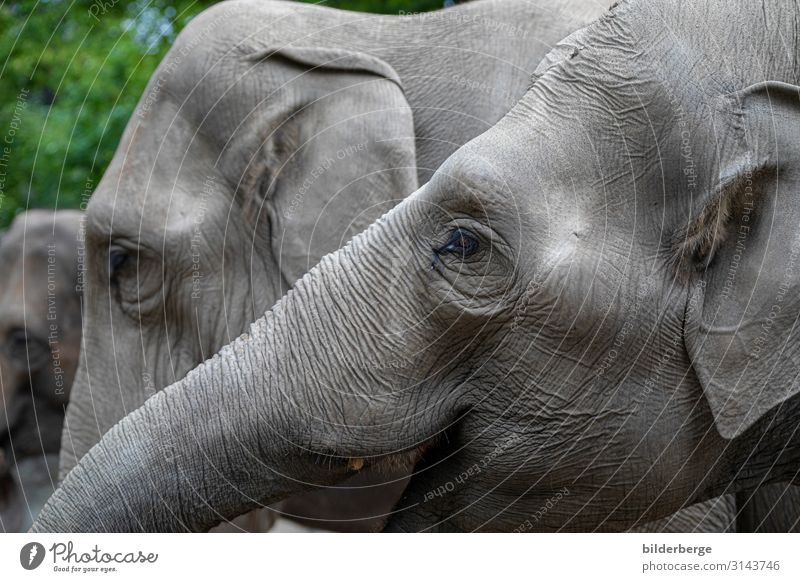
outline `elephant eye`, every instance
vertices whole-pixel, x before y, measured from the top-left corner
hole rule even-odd
[[[462,228],[457,228],[451,232],[447,243],[434,251],[437,256],[445,254],[452,254],[464,259],[474,254],[479,250],[480,244],[478,237],[470,231]]]
[[[129,260],[129,256],[128,252],[121,248],[117,247],[113,247],[109,253],[109,275],[112,280],[116,277]]]
[[[140,245],[126,241],[131,247],[113,244],[108,248],[107,260],[109,289],[117,304],[126,315],[139,319],[146,315],[155,313],[156,308],[160,307],[166,282],[163,275],[164,261],[150,250]]]
[[[23,328],[14,328],[8,335],[7,342],[8,350],[11,356],[20,359],[24,359],[26,353],[28,342],[27,334]]]
[[[28,362],[31,368],[36,368],[42,358],[47,352],[47,345],[28,333],[24,328],[14,328],[9,333],[6,340],[7,352],[10,357],[19,362]]]

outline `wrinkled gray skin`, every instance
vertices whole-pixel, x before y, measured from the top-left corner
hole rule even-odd
[[[395,531],[516,530],[528,519],[544,530],[618,530],[668,515],[687,504],[773,482],[797,481],[800,442],[795,382],[798,302],[797,246],[800,104],[796,38],[797,8],[775,2],[721,7],[716,1],[650,1],[626,3],[567,41],[519,104],[496,125],[451,156],[432,180],[337,252],[327,256],[245,334],[113,427],[68,476],[33,526],[36,531],[202,530],[254,507],[275,502],[315,484],[333,484],[357,473],[358,467],[417,466],[410,484],[387,529]],[[737,248],[738,233],[747,231],[747,245]]]
[[[29,528],[35,515],[55,488],[64,411],[78,364],[81,332],[81,309],[78,285],[78,235],[82,214],[76,211],[32,210],[18,215],[0,242],[0,262],[3,266],[3,275],[0,279],[0,531],[24,531]]]
[[[524,94],[536,65],[557,41],[601,14],[605,5],[594,0],[561,0],[544,7],[526,1],[495,1],[471,4],[424,16],[392,17],[344,12],[306,4],[256,1],[225,2],[193,19],[154,75],[122,139],[113,162],[95,192],[88,209],[85,354],[68,411],[62,455],[62,476],[120,419],[238,336],[324,255],[335,250],[415,189],[457,148],[495,123]],[[284,513],[323,519],[328,527],[347,530],[376,528],[406,485],[406,468],[391,473],[358,477],[343,488],[283,504]],[[118,264],[109,275],[110,255]],[[375,515],[378,520],[352,521]]]
[[[782,482],[761,487],[754,492],[747,491],[732,495],[726,495],[685,508],[668,517],[643,524],[632,529],[637,532],[693,532],[697,533],[710,532],[770,533],[800,532],[800,487]]]

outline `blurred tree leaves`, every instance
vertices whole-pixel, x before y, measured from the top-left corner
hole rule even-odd
[[[122,132],[151,74],[180,30],[198,13],[212,4],[212,0],[7,0],[0,0],[0,227],[7,225],[20,210],[36,207],[79,207],[89,196],[110,161]],[[444,0],[329,0],[321,3],[336,8],[385,13],[412,12],[436,9],[442,6]]]

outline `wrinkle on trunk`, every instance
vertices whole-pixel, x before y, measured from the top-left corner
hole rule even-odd
[[[69,474],[42,512],[33,529],[39,531],[204,531],[226,519],[231,519],[253,508],[268,505],[290,492],[304,489],[303,485],[292,478],[292,468],[283,464],[280,469],[275,462],[290,451],[296,439],[286,411],[274,408],[280,400],[257,393],[262,380],[274,373],[268,370],[262,379],[245,371],[263,365],[276,318],[270,314],[254,323],[249,334],[239,338],[182,380],[151,397],[145,404],[112,428]],[[342,463],[338,473],[331,463],[330,480],[346,475],[346,463]]]
[[[366,464],[399,463],[411,468],[421,443],[435,434],[444,419],[419,416],[408,421],[414,401],[408,377],[389,366],[364,366],[364,362],[381,362],[397,356],[407,338],[378,335],[386,323],[415,315],[388,312],[393,306],[407,304],[413,277],[386,277],[382,269],[381,238],[400,236],[382,220],[341,250],[324,258],[291,292],[244,334],[181,380],[158,393],[112,428],[69,474],[39,516],[33,531],[205,531],[218,523],[319,485],[332,485],[357,472]],[[410,262],[403,260],[400,269],[408,269]]]

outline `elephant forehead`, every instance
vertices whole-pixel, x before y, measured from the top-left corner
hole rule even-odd
[[[87,209],[86,238],[91,248],[106,248],[115,240],[126,240],[130,243],[141,244],[157,251],[165,247],[176,251],[191,244],[192,234],[199,233],[202,237],[217,231],[214,225],[216,220],[225,218],[230,199],[226,194],[229,190],[212,174],[206,174],[187,182],[153,180],[150,185],[140,189],[121,189],[112,184],[105,187],[102,182]]]
[[[163,228],[182,213],[193,212],[212,202],[230,189],[215,165],[218,154],[174,105],[163,105],[143,119],[134,119],[128,126],[110,165],[93,194],[87,209],[87,234],[110,234],[124,231],[131,240],[140,233]]]

